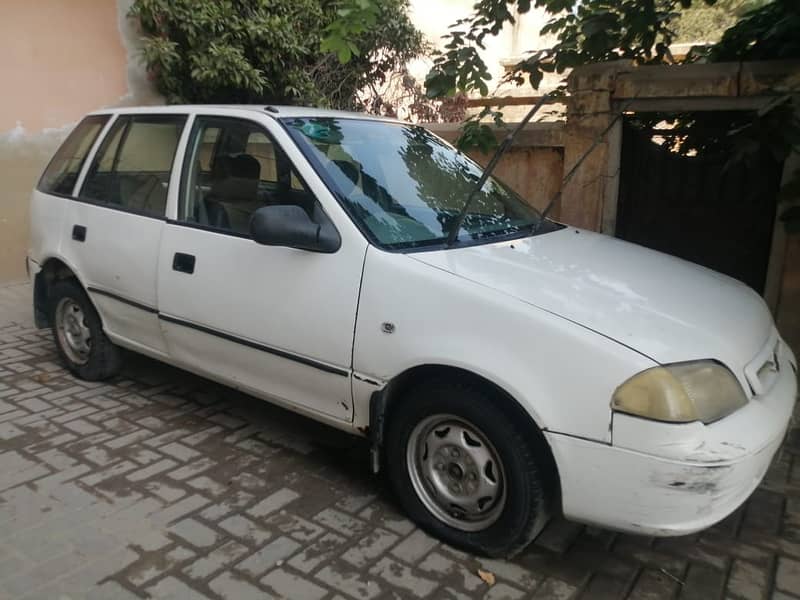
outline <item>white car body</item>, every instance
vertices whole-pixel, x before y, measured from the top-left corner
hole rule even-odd
[[[94,143],[70,195],[32,193],[29,268],[33,279],[50,260],[59,260],[76,275],[100,314],[106,334],[116,344],[205,376],[355,434],[364,435],[370,426],[370,399],[398,377],[420,367],[435,365],[467,370],[493,383],[522,406],[547,439],[557,467],[565,517],[634,533],[677,536],[705,528],[732,513],[756,488],[787,431],[797,392],[795,356],[780,338],[764,301],[744,284],[696,265],[602,235],[567,227],[543,235],[468,247],[404,253],[381,250],[367,240],[275,117],[366,116],[279,106],[277,115],[258,107],[176,106],[109,110],[105,133],[120,114],[180,114],[188,116],[174,160],[163,219],[134,214],[75,200],[103,134]],[[338,252],[327,254],[257,244],[250,239],[185,227],[176,222],[181,170],[193,119],[198,115],[221,115],[255,122],[269,132],[286,153],[342,237]],[[668,424],[611,411],[611,396],[622,383],[652,366],[700,359],[715,359],[733,372],[748,397],[746,406],[713,423]],[[197,257],[192,275],[173,270],[174,255],[186,251]],[[77,244],[71,235],[76,224],[86,227],[86,241]]]

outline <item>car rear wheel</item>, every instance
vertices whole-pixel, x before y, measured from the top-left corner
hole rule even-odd
[[[50,318],[59,355],[69,370],[82,379],[92,381],[106,379],[118,373],[121,367],[121,349],[112,343],[102,330],[102,323],[93,305],[80,285],[70,279],[55,282],[49,293],[50,307]]]
[[[425,529],[453,546],[488,556],[510,556],[520,551],[536,536],[547,521],[552,495],[549,462],[519,423],[502,409],[504,400],[481,387],[444,381],[434,381],[416,387],[397,401],[397,408],[391,412],[386,437],[386,460],[390,479],[400,501],[412,519]]]

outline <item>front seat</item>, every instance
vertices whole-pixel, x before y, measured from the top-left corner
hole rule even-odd
[[[212,227],[237,231],[241,233],[248,233],[247,228],[238,223],[233,228],[225,205],[251,204],[257,201],[257,195],[260,176],[260,164],[256,158],[248,154],[220,155],[215,161],[212,173],[212,179],[211,188],[204,200],[208,223]]]

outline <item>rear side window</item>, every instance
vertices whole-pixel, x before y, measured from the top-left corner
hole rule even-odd
[[[80,171],[88,153],[100,132],[110,117],[106,115],[95,115],[87,117],[80,122],[61,145],[46,169],[39,183],[38,188],[42,192],[68,195],[72,193]]]
[[[173,161],[186,118],[182,115],[139,115],[120,117],[114,124],[101,145],[88,172],[80,194],[81,199],[150,216],[164,217],[168,189]]]

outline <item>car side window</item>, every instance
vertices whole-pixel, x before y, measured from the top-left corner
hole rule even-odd
[[[174,157],[186,119],[185,115],[135,115],[120,117],[108,132],[95,157],[84,182],[80,195],[82,199],[150,216],[164,217],[165,213],[167,194]]]
[[[83,119],[69,135],[60,147],[47,167],[39,183],[38,188],[42,192],[68,195],[72,193],[79,174],[86,157],[102,129],[109,119],[110,115],[92,115]]]
[[[196,118],[184,164],[178,220],[240,235],[249,235],[249,219],[257,209],[267,205],[297,205],[304,209],[316,223],[326,218],[313,194],[307,189],[285,153],[259,124],[236,118],[201,116]]]

